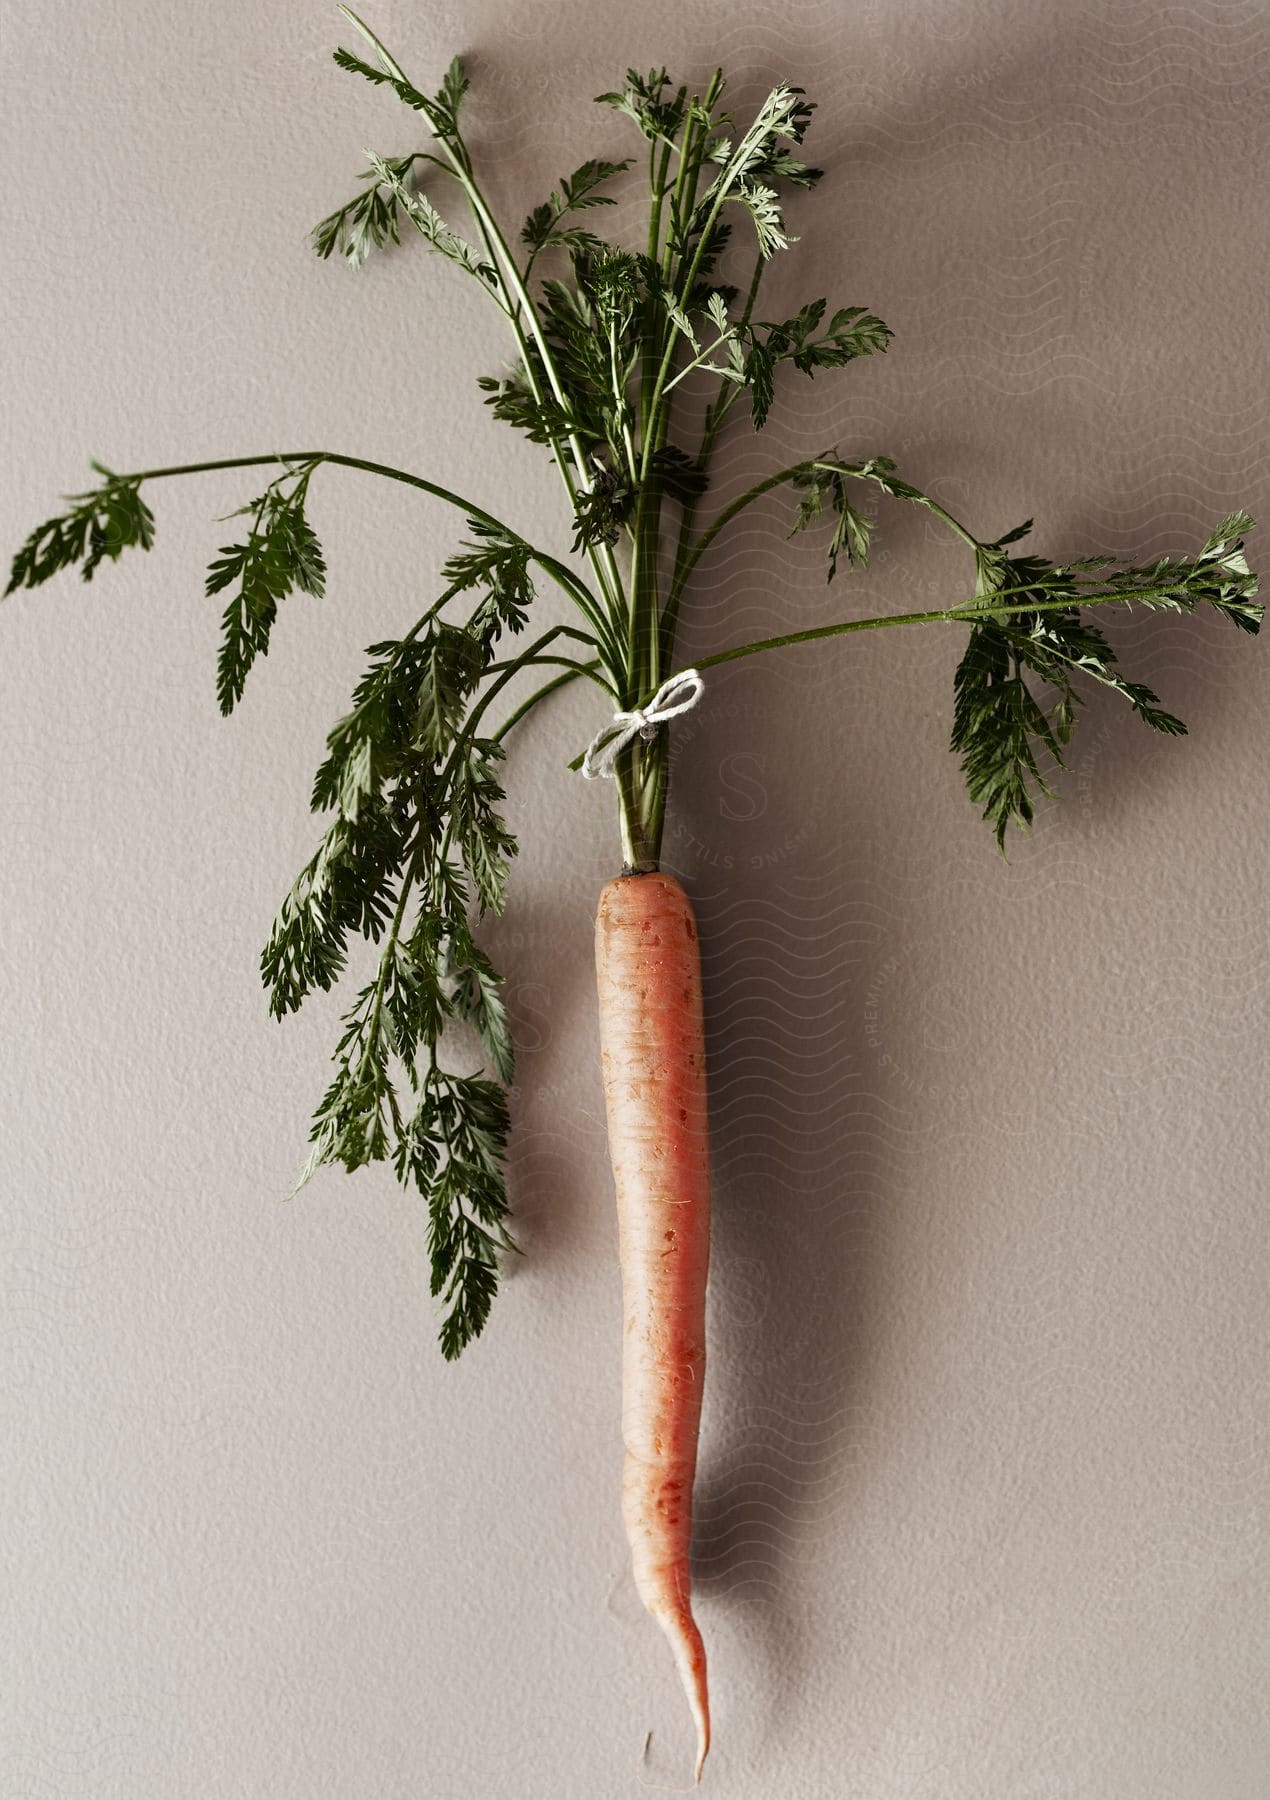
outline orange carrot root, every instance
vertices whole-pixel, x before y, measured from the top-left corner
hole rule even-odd
[[[699,952],[692,904],[675,878],[660,871],[615,879],[602,890],[595,929],[603,1072],[610,1150],[616,1185],[623,1292],[623,1433],[626,1449],[622,1502],[637,1591],[669,1639],[698,1730],[697,1781],[710,1744],[705,1648],[691,1611],[690,1572],[692,1498],[705,1363],[705,1300],[708,1268],[710,1203],[705,1059]]]

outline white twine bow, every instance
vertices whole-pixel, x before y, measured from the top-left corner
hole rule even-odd
[[[696,669],[687,669],[676,674],[663,683],[644,708],[615,712],[612,723],[601,728],[588,747],[582,763],[582,774],[586,779],[614,778],[616,758],[637,735],[647,741],[653,738],[659,725],[689,710],[697,704],[704,690],[704,680]]]

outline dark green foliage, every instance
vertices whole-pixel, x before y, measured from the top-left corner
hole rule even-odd
[[[505,905],[509,860],[516,854],[517,846],[497,809],[505,794],[495,771],[506,755],[503,746],[493,741],[472,738],[456,767],[449,806],[452,829],[475,889],[481,911],[501,912]]]
[[[633,69],[628,69],[624,89],[595,96],[597,103],[611,105],[633,120],[647,139],[673,141],[684,119],[685,89],[667,96],[672,84],[664,67],[659,69],[650,69],[645,76]]]
[[[1184,735],[1184,723],[1158,706],[1158,697],[1148,686],[1125,679],[1115,667],[1116,655],[1101,633],[1073,607],[974,625],[954,680],[955,700],[951,747],[960,757],[969,795],[992,825],[1001,846],[1010,823],[1030,825],[1034,808],[1029,786],[1047,795],[1052,792],[1044,768],[1045,759],[1060,769],[1083,697],[1074,679],[1081,675],[1122,695],[1146,724],[1167,735]],[[1048,698],[1039,700],[1027,676],[1049,688]]]
[[[345,967],[350,939],[357,934],[381,945],[377,975],[359,994],[336,1051],[336,1073],[313,1119],[311,1152],[302,1181],[328,1162],[350,1170],[391,1157],[400,1178],[427,1198],[433,1293],[443,1298],[442,1348],[451,1357],[481,1328],[497,1285],[497,1250],[510,1248],[502,1167],[507,1105],[500,1085],[513,1077],[513,1053],[499,975],[473,938],[468,911],[502,910],[515,842],[499,811],[502,746],[473,730],[475,695],[504,634],[522,630],[533,596],[525,542],[470,518],[471,540],[446,564],[447,596],[480,590],[467,625],[450,624],[432,610],[409,637],[373,645],[347,715],[333,727],[313,788],[313,808],[337,814],[320,846],[281,906],[261,962],[274,1014],[292,1011],[313,988],[329,988]],[[472,1028],[495,1079],[447,1073],[437,1059],[450,1020]]]
[[[447,1356],[455,1355],[483,1324],[497,1281],[496,1250],[514,1248],[506,1231],[507,1206],[503,1170],[507,1112],[502,1085],[511,1080],[514,1064],[500,977],[470,935],[465,881],[428,822],[440,813],[438,792],[417,803],[413,847],[398,851],[389,880],[398,884],[397,906],[381,952],[376,978],[360,992],[336,1051],[336,1074],[313,1119],[311,1154],[301,1182],[326,1162],[352,1169],[391,1157],[400,1180],[418,1189],[428,1201],[432,1291],[446,1302],[440,1340]],[[465,859],[509,854],[515,845],[491,810],[484,748],[458,757],[459,785],[451,806]],[[445,1072],[437,1053],[450,1018],[474,1027],[497,1081]],[[413,882],[421,895],[413,927],[404,928],[405,900]],[[414,1097],[413,1104],[399,1095],[400,1075]]]
[[[362,797],[354,818],[340,812],[288,893],[276,917],[261,959],[262,976],[269,993],[270,1011],[279,1018],[296,1009],[314,988],[328,990],[344,969],[350,932],[378,941],[389,922],[407,842],[407,820],[378,792]]]
[[[470,85],[458,57],[452,59],[439,92],[430,99],[401,76],[386,69],[376,69],[342,47],[333,52],[333,60],[345,71],[358,74],[373,84],[390,86],[404,103],[424,116],[429,128],[440,141],[459,144],[459,113],[461,102]]]
[[[385,182],[374,168],[361,172],[359,179],[369,184],[358,196],[323,219],[311,232],[316,252],[324,260],[336,251],[355,268],[360,267],[371,253],[389,242],[399,243],[400,195],[413,193],[414,166],[421,158],[417,152],[400,158],[386,159],[385,165],[395,179]]]
[[[468,241],[453,230],[420,189],[409,187],[397,173],[394,165],[368,151],[373,176],[391,193],[395,204],[432,249],[473,277],[490,293],[497,293],[498,275],[494,264],[479,254]]]
[[[482,675],[484,664],[483,645],[464,628],[431,619],[419,644],[414,735],[419,746],[437,760],[446,754],[465,715],[467,703]]]
[[[456,1015],[471,1025],[478,1033],[495,1074],[505,1083],[510,1083],[514,1073],[514,1056],[508,1017],[501,993],[502,982],[489,960],[465,930],[456,927],[452,936],[446,938],[444,969],[449,985],[449,997]]]
[[[621,526],[632,516],[636,495],[636,486],[617,470],[601,467],[594,476],[590,490],[579,494],[575,507],[574,520],[575,533],[573,547],[575,551],[594,545],[616,543],[621,535]]]
[[[568,425],[588,443],[615,453],[617,435],[613,367],[629,372],[637,350],[635,319],[642,296],[639,262],[634,258],[611,259],[603,246],[598,252],[582,251],[573,253],[574,284],[555,279],[543,282],[544,331],[566,396]]]
[[[443,574],[456,592],[482,585],[485,595],[466,627],[489,650],[504,629],[516,635],[524,628],[535,593],[529,570],[529,547],[522,539],[512,538],[472,518],[467,523],[477,542],[469,542],[444,565]]]
[[[356,819],[364,798],[398,776],[412,753],[419,652],[413,640],[395,640],[371,646],[367,653],[375,658],[354,691],[352,710],[331,729],[327,740],[329,753],[315,776],[311,805],[315,811],[338,807],[343,816]]]
[[[77,503],[68,512],[48,520],[31,533],[14,557],[5,595],[41,585],[59,571],[80,563],[82,578],[89,582],[103,559],[117,560],[125,548],[136,546],[148,551],[153,545],[153,516],[139,493],[140,476],[117,476],[95,460],[91,466],[105,478],[98,488],[69,497]]]
[[[1224,519],[1194,558],[1161,558],[1147,565],[1118,567],[1106,556],[1057,565],[1009,550],[1032,529],[1030,520],[989,542],[974,541],[976,593],[969,641],[955,677],[952,749],[960,756],[968,790],[1002,844],[1009,825],[1031,823],[1037,793],[1050,794],[1052,773],[1060,769],[1088,681],[1118,693],[1149,727],[1166,735],[1183,735],[1186,727],[1163,707],[1152,689],[1121,674],[1115,652],[1081,607],[1119,603],[1188,612],[1208,604],[1246,633],[1259,631],[1264,609],[1255,600],[1257,581],[1247,564],[1241,534],[1252,525],[1246,513]],[[866,561],[871,525],[847,500],[848,483],[863,480],[887,495],[928,508],[966,535],[930,497],[900,479],[886,456],[848,465],[831,452],[791,470],[788,478],[801,495],[794,532],[818,523],[828,507],[835,524],[828,549],[831,578],[842,550],[852,562]]]
[[[459,141],[459,118],[461,103],[471,85],[459,57],[455,55],[448,66],[440,88],[432,102],[432,116],[430,123],[439,137]]]
[[[377,979],[360,991],[336,1051],[336,1073],[314,1116],[311,1153],[301,1184],[322,1164],[337,1164],[350,1171],[390,1157],[401,1182],[418,1190],[427,1203],[431,1293],[444,1302],[439,1342],[447,1359],[454,1357],[483,1328],[498,1282],[497,1253],[516,1249],[508,1233],[504,1165],[509,1113],[501,1081],[511,1078],[512,1059],[497,975],[466,935],[466,925],[424,912],[410,941],[394,941],[385,952]],[[447,1072],[438,1065],[435,1051],[446,1017],[453,1014],[476,1023],[500,1081]],[[436,945],[449,928],[463,945],[458,972],[451,973],[451,955],[439,962]],[[404,1105],[393,1083],[393,1060],[405,1065],[413,1097]]]
[[[143,481],[250,462],[284,469],[247,508],[244,540],[222,548],[206,578],[209,594],[228,594],[217,675],[222,710],[235,706],[254,661],[268,651],[280,602],[294,591],[322,594],[325,562],[305,512],[309,476],[321,460],[396,479],[461,508],[469,535],[443,567],[444,592],[404,635],[373,644],[347,713],[330,730],[311,796],[326,829],[279,908],[260,961],[271,1013],[282,1019],[366,959],[312,1126],[305,1178],[326,1163],[352,1170],[387,1160],[426,1204],[431,1294],[441,1301],[440,1347],[451,1359],[485,1326],[509,1239],[504,1171],[513,1049],[501,978],[473,936],[485,914],[503,909],[516,842],[501,813],[505,735],[552,690],[581,675],[599,681],[609,705],[640,705],[673,670],[683,593],[705,549],[746,506],[786,482],[797,492],[794,531],[826,528],[828,573],[867,561],[873,527],[853,484],[929,510],[974,554],[974,602],[933,612],[841,621],[699,656],[700,668],[799,641],[903,623],[965,620],[970,640],[956,675],[952,738],[971,795],[1002,842],[1010,822],[1026,824],[1064,754],[1089,683],[1115,691],[1154,730],[1184,730],[1148,687],[1127,679],[1087,610],[1096,603],[1192,610],[1205,602],[1250,634],[1263,618],[1241,543],[1247,517],[1226,518],[1196,556],[1122,569],[1103,557],[1059,566],[1012,552],[1027,526],[984,543],[880,455],[849,463],[831,451],[768,474],[699,527],[716,439],[744,395],[756,431],[779,401],[782,364],[810,377],[887,349],[892,333],[874,313],[817,299],[782,320],[754,316],[764,269],[789,243],[783,204],[820,180],[800,150],[814,110],[797,86],[777,85],[747,125],[723,109],[720,71],[695,95],[655,67],[601,97],[642,133],[650,213],[633,249],[607,242],[594,228],[631,161],[588,158],[527,215],[514,251],[490,209],[461,129],[468,82],[457,58],[432,96],[414,85],[367,27],[342,7],[376,61],[337,51],[338,66],[394,93],[432,134],[432,148],[388,159],[369,151],[360,191],[314,229],[316,253],[359,265],[410,227],[495,302],[514,339],[512,367],[479,383],[492,414],[547,450],[566,488],[577,551],[589,563],[593,584],[437,482],[335,452],[270,455],[118,475],[96,465],[102,483],[31,534],[14,559],[9,593],[77,564],[88,580],[102,561],[154,539]],[[651,733],[623,752],[618,788],[627,861],[655,864],[665,815],[666,733]],[[530,564],[559,584],[585,629],[557,626],[514,654],[502,647],[525,628],[535,597]],[[451,184],[471,221],[460,236],[420,187],[420,171]],[[553,674],[534,694],[510,694],[498,729],[483,720],[508,683],[544,663]],[[425,315],[405,368],[377,360],[375,380],[404,381],[429,362]],[[688,394],[704,399],[704,418],[676,411]]]
[[[1247,633],[1259,630],[1263,609],[1252,600],[1257,585],[1247,566],[1238,534],[1251,525],[1246,514],[1224,520],[1194,559],[1163,558],[1143,567],[1115,569],[1102,557],[1057,567],[1036,556],[1009,556],[1006,548],[1026,534],[1032,521],[977,549],[978,601],[990,615],[995,597],[1017,609],[1034,595],[1038,610],[999,612],[972,626],[968,646],[956,672],[952,749],[960,756],[970,798],[980,805],[1001,846],[1011,822],[1026,827],[1033,818],[1035,792],[1050,794],[1048,769],[1060,769],[1084,697],[1078,683],[1081,678],[1117,692],[1149,727],[1166,735],[1185,735],[1183,721],[1161,707],[1155,691],[1120,674],[1116,654],[1099,628],[1079,611],[1081,602],[1093,587],[1101,597],[1120,594],[1126,602],[1189,612],[1209,603]]]
[[[545,390],[545,381],[539,376],[536,393],[523,366],[504,377],[478,377],[478,385],[487,396],[485,403],[491,407],[494,417],[525,433],[532,442],[552,446],[572,430],[594,442],[597,435],[594,431],[588,433],[583,422],[574,418]],[[541,361],[532,345],[529,356],[537,371],[541,371]],[[607,441],[601,429],[598,441]]]
[[[395,1158],[400,1178],[417,1186],[428,1202],[428,1246],[431,1269],[430,1290],[446,1309],[439,1337],[443,1354],[450,1361],[484,1328],[498,1283],[498,1253],[517,1249],[506,1229],[507,1208],[502,1173],[509,1123],[505,1094],[501,1086],[477,1076],[460,1077],[432,1069],[421,1083],[415,1110],[402,1131]]]
[[[818,463],[805,465],[794,474],[791,482],[802,495],[790,536],[820,521],[827,499],[834,524],[828,548],[827,580],[832,580],[837,571],[839,556],[845,553],[850,563],[862,566],[867,563],[872,525],[868,517],[850,504],[847,497],[845,471]],[[880,463],[890,459],[873,459]]]
[[[529,214],[522,229],[521,238],[535,254],[553,244],[590,250],[602,248],[601,241],[591,233],[567,227],[561,229],[561,222],[568,213],[616,204],[611,196],[597,192],[598,188],[630,167],[630,158],[617,162],[588,159],[569,178],[561,180],[559,188]]]
[[[304,507],[313,463],[296,473],[289,493],[283,487],[288,477],[278,478],[259,499],[232,516],[249,515],[253,520],[245,541],[224,547],[210,565],[205,582],[209,598],[231,587],[236,589],[224,611],[222,644],[218,661],[217,690],[221,713],[228,715],[242,696],[247,675],[257,657],[267,653],[279,602],[295,589],[320,597],[324,591],[325,565],[320,545],[305,516]]]
[[[708,474],[701,464],[674,444],[666,444],[654,453],[650,461],[650,471],[660,482],[664,493],[682,506],[695,503],[708,487]]]
[[[1034,741],[1061,765],[1060,738],[1065,735],[1032,696],[1007,637],[987,626],[975,626],[955,677],[955,703],[951,747],[960,757],[969,795],[993,825],[1000,845],[1011,820],[1021,825],[1031,824],[1034,808],[1028,780],[1046,794],[1051,792],[1040,770],[1033,747]]]
[[[822,335],[814,336],[826,310],[826,300],[820,299],[802,308],[797,315],[781,323],[757,322],[751,327],[745,377],[750,387],[754,428],[761,429],[767,418],[773,395],[773,376],[776,365],[785,360],[811,377],[816,368],[840,367],[857,358],[885,350],[893,335],[882,321],[859,306],[837,310]]]
[[[698,216],[683,227],[672,221],[671,244],[677,258],[687,265],[696,264],[696,280],[683,309],[693,316],[704,311],[711,293],[718,292],[730,303],[736,296],[737,288],[715,281],[715,273],[733,235],[732,225],[720,218],[707,230],[703,230],[704,220]]]
[[[801,188],[811,189],[823,178],[824,170],[807,165],[782,146],[772,146],[766,155],[757,160],[752,172],[767,182],[784,181]]]
[[[349,1173],[387,1157],[390,1151],[390,1128],[397,1124],[395,1097],[380,1048],[381,996],[378,982],[361,989],[354,1007],[344,1018],[344,1031],[336,1051],[337,1072],[315,1112],[311,1133],[313,1149],[296,1191],[322,1163],[338,1163]]]

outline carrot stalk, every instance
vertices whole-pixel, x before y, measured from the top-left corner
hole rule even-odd
[[[692,904],[674,876],[658,871],[621,876],[602,889],[595,923],[602,1065],[610,1151],[616,1187],[624,1310],[622,1408],[625,1455],[622,1500],[637,1592],[669,1638],[698,1731],[695,1777],[699,1782],[710,1739],[705,1650],[691,1610],[690,1569],[692,1498],[705,1363],[705,1302],[708,1270],[710,1201],[705,1058],[699,950]]]

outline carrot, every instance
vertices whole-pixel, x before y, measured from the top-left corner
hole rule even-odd
[[[699,950],[692,904],[674,876],[659,871],[621,876],[602,889],[595,926],[602,1062],[610,1151],[616,1187],[624,1309],[622,1411],[626,1455],[621,1499],[637,1591],[669,1638],[698,1730],[697,1782],[711,1741],[705,1651],[691,1608],[689,1559],[694,1481],[705,1362],[705,1301],[708,1269],[710,1204],[705,1058]]]
[[[499,810],[507,735],[563,684],[585,678],[605,696],[599,731],[569,766],[614,786],[625,875],[603,888],[596,927],[600,1017],[624,1297],[624,1513],[638,1593],[669,1636],[698,1729],[697,1781],[710,1743],[705,1651],[690,1606],[691,1508],[703,1381],[710,1197],[700,975],[693,909],[678,883],[659,869],[670,771],[669,725],[701,700],[703,670],[848,633],[954,622],[970,630],[954,679],[952,736],[969,793],[1003,847],[1010,826],[1028,826],[1051,767],[1062,768],[1087,681],[1118,693],[1150,728],[1175,737],[1186,729],[1145,684],[1129,681],[1087,610],[1098,605],[1217,611],[1250,635],[1264,619],[1241,536],[1253,523],[1241,510],[1221,520],[1196,554],[1133,567],[1102,555],[1061,564],[1015,550],[1032,521],[985,541],[876,453],[848,462],[835,449],[767,472],[700,521],[719,430],[745,392],[753,428],[762,429],[794,368],[807,376],[885,351],[892,332],[874,313],[814,300],[780,325],[756,316],[763,269],[787,249],[781,188],[810,186],[816,173],[797,158],[813,109],[798,86],[774,86],[747,125],[722,108],[724,73],[716,69],[697,94],[654,69],[601,96],[649,140],[650,207],[638,254],[565,218],[614,201],[601,190],[631,162],[588,159],[527,217],[515,254],[490,205],[460,115],[469,80],[457,56],[430,100],[363,21],[340,6],[376,61],[336,50],[341,69],[395,91],[437,146],[389,161],[370,153],[361,191],[314,227],[314,249],[356,266],[414,229],[497,306],[516,336],[517,365],[480,383],[494,417],[547,449],[564,486],[578,567],[561,561],[474,500],[420,474],[333,450],[270,452],[116,472],[94,463],[99,482],[33,530],[15,554],[5,593],[38,586],[77,564],[84,576],[155,539],[148,498],[156,480],[257,467],[274,470],[263,492],[231,515],[252,520],[208,567],[206,594],[225,595],[216,693],[231,712],[289,594],[322,595],[327,565],[307,511],[311,484],[340,469],[399,483],[459,511],[469,533],[441,568],[442,589],[401,637],[378,642],[313,783],[313,810],[335,815],[280,906],[259,966],[279,1019],[344,975],[355,935],[378,945],[378,967],[344,1014],[332,1079],[313,1117],[305,1172],[389,1161],[426,1206],[431,1295],[441,1303],[440,1350],[453,1360],[484,1331],[512,1237],[505,1168],[515,1054],[501,979],[475,934],[480,918],[503,911],[515,840]],[[973,591],[941,609],[850,616],[716,649],[679,668],[676,641],[705,556],[751,506],[787,486],[799,493],[792,531],[828,526],[828,572],[868,561],[872,520],[853,500],[871,491],[925,508],[973,555]],[[453,231],[413,179],[418,159],[447,170],[465,199],[480,246]],[[750,216],[757,248],[746,299],[715,273],[737,205]],[[673,414],[688,374],[719,377],[693,457]],[[575,610],[512,654],[506,641],[526,626],[545,578]],[[443,1057],[451,1022],[463,1030],[462,1065],[480,1037],[484,1071],[461,1072]],[[435,444],[443,453],[464,431],[442,407]],[[558,671],[522,698],[507,686],[540,669]]]

